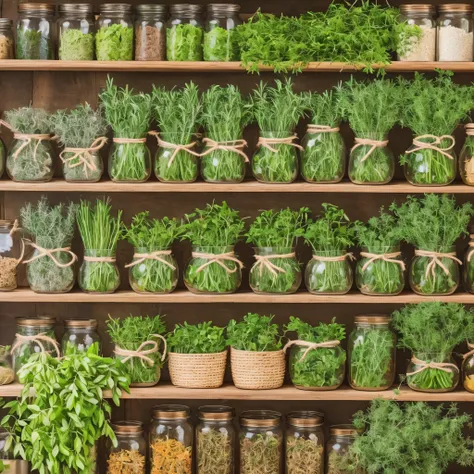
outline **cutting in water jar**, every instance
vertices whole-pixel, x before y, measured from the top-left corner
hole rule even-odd
[[[97,328],[97,320],[93,319],[75,320],[64,320],[65,331],[61,343],[61,348],[63,355],[69,355],[88,351],[92,346],[96,345],[98,354],[100,354],[100,337]]]

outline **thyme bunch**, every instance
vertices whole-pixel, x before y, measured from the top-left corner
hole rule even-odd
[[[225,336],[225,328],[214,326],[212,321],[200,323],[196,325],[191,325],[186,322],[182,325],[176,324],[174,331],[167,336],[168,343],[170,352],[186,354],[200,354],[221,353],[227,348],[227,342]]]

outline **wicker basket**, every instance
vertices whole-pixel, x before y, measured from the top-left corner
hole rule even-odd
[[[221,353],[201,354],[185,354],[169,352],[169,370],[172,384],[179,387],[188,388],[218,388],[223,384],[227,359],[227,350]]]
[[[231,368],[233,380],[236,387],[241,389],[262,390],[279,388],[284,384],[285,368],[285,355],[283,350],[266,352],[262,352],[244,351],[231,348]]]

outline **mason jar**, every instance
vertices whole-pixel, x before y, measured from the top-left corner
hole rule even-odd
[[[80,319],[72,320],[64,320],[65,331],[61,343],[62,355],[72,355],[77,353],[86,352],[93,346],[96,346],[97,352],[96,350],[97,355],[101,355],[101,340],[97,330],[97,320],[93,319]]]
[[[113,430],[118,444],[115,447],[108,439],[107,444],[108,457],[107,462],[108,469],[106,474],[113,474],[117,472],[129,472],[133,465],[133,474],[146,474],[146,464],[147,446],[144,434],[143,424],[138,421],[119,421],[111,424]]]
[[[14,39],[12,29],[12,20],[5,18],[0,18],[0,60],[9,59],[14,59]],[[0,167],[0,177],[2,173],[2,171]]]
[[[464,355],[463,360],[462,369],[463,383],[464,389],[469,392],[474,393],[474,344],[468,342],[468,346],[469,352]]]
[[[55,8],[55,4],[37,3],[20,3],[18,6],[18,16],[16,26],[16,59],[31,60],[50,60],[55,59],[55,46],[54,42],[55,36],[55,19],[54,21]]]
[[[168,61],[202,61],[203,57],[203,50],[202,46],[203,38],[202,9],[202,5],[194,4],[176,4],[170,6],[170,12],[171,16],[167,24],[166,31],[166,55]]]
[[[327,470],[328,474],[339,474],[340,472],[338,467],[339,461],[348,455],[350,447],[354,442],[359,433],[352,425],[335,425],[330,427],[330,436],[326,448],[326,456]]]
[[[10,346],[0,346],[0,386],[5,385],[12,383],[15,379],[15,373],[13,369],[12,364],[10,352]]]
[[[12,220],[0,220],[0,291],[11,291],[17,288],[17,268],[20,262],[20,253],[19,244],[15,236],[17,224],[17,222]]]
[[[68,3],[59,5],[59,18],[58,22],[59,38],[59,60],[80,61],[93,60],[95,51],[95,21],[92,4],[80,4]]]
[[[18,459],[14,459],[15,457],[13,454],[13,446],[11,446],[7,449],[4,449],[7,447],[7,443],[10,437],[10,432],[3,428],[0,428],[0,459],[4,461],[4,464],[8,465],[8,467],[5,471],[5,474],[28,474],[30,473],[28,461]]]
[[[355,316],[355,327],[351,333],[348,340],[348,378],[350,386],[355,390],[374,391],[387,390],[393,385],[396,373],[396,354],[397,340],[395,332],[390,327],[391,318],[387,316]]]
[[[219,61],[226,62],[239,60],[239,52],[234,30],[238,25],[242,24],[238,14],[240,10],[240,6],[236,4],[209,4],[207,7],[207,17],[205,25],[203,52],[205,61]]]
[[[469,4],[442,4],[438,6],[439,11],[438,26],[438,36],[437,61],[450,61],[469,62],[473,61],[473,47],[474,43],[473,30],[473,7]]]
[[[152,164],[151,153],[146,143],[146,137],[140,137],[131,138],[127,137],[113,137],[112,144],[110,149],[108,163],[108,172],[111,180],[115,182],[130,183],[140,183],[145,182],[150,178]]]
[[[210,405],[199,407],[199,423],[196,428],[196,443],[197,453],[196,470],[197,474],[208,474],[211,472],[217,472],[220,474],[235,474],[235,454],[236,432],[233,421],[235,416],[235,410],[231,407],[219,405]]]
[[[5,170],[6,153],[6,149],[2,139],[0,138],[0,178],[1,178]]]
[[[257,472],[262,472],[274,474],[283,474],[283,467],[282,463],[283,451],[283,440],[282,415],[277,412],[266,410],[250,410],[242,412],[240,416],[240,474],[253,474]]]
[[[462,149],[459,158],[459,169],[461,177],[465,185],[474,186],[474,123],[470,123],[465,125],[466,138]]]
[[[285,439],[286,465],[286,474],[301,474],[301,470],[304,465],[306,474],[324,474],[324,449],[325,445],[323,428],[324,422],[324,414],[313,411],[299,411],[290,413],[287,415],[287,423]]]
[[[464,288],[468,293],[474,294],[474,232],[474,228],[470,228],[470,240],[465,255],[463,267],[463,278]]]
[[[193,428],[189,420],[190,416],[190,408],[184,405],[172,405],[158,405],[153,408],[153,416],[150,428],[150,463],[152,472],[161,472],[169,474],[192,474],[193,438]]]
[[[135,60],[140,61],[162,61],[166,60],[166,33],[165,26],[167,15],[167,6],[159,4],[143,4],[137,6],[137,18],[135,22]]]
[[[78,283],[81,290],[87,293],[98,293],[107,294],[115,292],[120,285],[120,275],[116,261],[116,252],[112,249],[107,250],[99,249],[100,250],[84,249],[84,260],[79,270]]]

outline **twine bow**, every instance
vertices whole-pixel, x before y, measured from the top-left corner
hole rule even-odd
[[[307,132],[308,134],[317,133],[336,133],[340,131],[340,127],[333,127],[325,125],[309,124],[308,123]]]
[[[259,137],[257,144],[257,147],[263,147],[269,150],[274,153],[278,153],[277,149],[270,145],[279,145],[283,144],[291,146],[303,151],[305,149],[301,145],[294,143],[294,140],[298,138],[296,134],[288,137],[282,138],[275,138]]]
[[[395,259],[401,255],[400,251],[395,252],[380,254],[376,254],[368,252],[361,252],[359,256],[370,259],[362,266],[361,271],[365,272],[369,265],[371,265],[374,261],[378,260],[382,260],[386,262],[398,264],[404,272],[406,270],[406,266],[403,260]]]
[[[448,367],[452,368],[457,369],[456,365],[452,363],[442,362],[444,363],[431,362],[427,362],[419,359],[415,356],[412,356],[411,362],[420,367],[412,372],[407,372],[407,376],[412,376],[422,372],[429,369],[433,369],[440,370],[447,373],[451,372]]]
[[[134,266],[139,265],[147,260],[153,260],[158,261],[168,266],[171,270],[176,270],[176,267],[171,263],[163,258],[161,257],[164,255],[171,255],[173,251],[169,250],[163,250],[159,251],[155,251],[148,253],[134,253],[133,258],[135,260],[128,264],[123,268],[129,268]]]
[[[301,340],[291,340],[284,346],[283,350],[286,354],[287,349],[292,346],[295,345],[306,347],[306,349],[299,360],[299,362],[303,362],[306,358],[309,352],[316,349],[321,348],[334,348],[340,345],[340,340],[332,340],[324,342],[318,343]]]
[[[159,147],[164,148],[172,149],[174,150],[170,158],[169,158],[167,167],[170,168],[177,155],[179,151],[183,151],[199,158],[201,155],[193,150],[191,149],[196,145],[195,141],[185,145],[180,144],[176,144],[162,140],[159,135],[159,132],[151,131],[149,134],[156,137],[157,141]]]
[[[11,355],[20,347],[24,345],[29,342],[35,342],[40,348],[41,352],[45,353],[47,352],[43,342],[48,343],[52,345],[58,357],[60,356],[60,349],[58,344],[56,340],[48,336],[44,333],[40,333],[36,335],[23,335],[17,333],[15,336],[17,341],[11,349]]]
[[[419,136],[413,139],[414,148],[406,151],[406,154],[410,154],[425,149],[430,149],[435,151],[441,154],[451,160],[455,159],[451,154],[447,153],[450,150],[455,146],[455,138],[450,135],[444,135],[439,137],[435,135],[425,134],[426,135]],[[451,145],[447,147],[443,148],[439,146],[443,140],[451,140]],[[433,140],[430,142],[422,141],[422,139],[428,139]]]
[[[474,355],[474,344],[472,344],[468,342],[467,345],[469,350],[470,351],[463,355],[463,359],[465,360],[469,357]]]
[[[296,256],[295,252],[290,253],[278,255],[269,255],[265,256],[259,255],[255,255],[256,263],[254,268],[260,267],[260,275],[263,271],[263,267],[267,269],[275,275],[279,272],[280,273],[287,273],[287,270],[280,267],[271,262],[271,259],[286,258],[292,258]]]
[[[29,259],[21,262],[25,264],[30,263],[44,257],[49,257],[54,263],[57,267],[62,268],[66,268],[72,266],[77,260],[77,256],[71,251],[71,247],[69,247],[50,249],[44,248],[38,245],[31,241],[25,239],[24,244],[29,246],[40,252],[36,255],[35,255]],[[70,255],[71,259],[68,263],[61,263],[55,256],[55,254],[64,252]]]
[[[361,163],[365,162],[374,151],[378,148],[383,148],[387,146],[389,142],[388,140],[376,140],[363,138],[359,138],[355,137],[355,143],[351,150],[351,153],[361,146],[370,146],[369,150],[360,161]]]
[[[92,154],[98,151],[105,146],[108,140],[107,137],[97,137],[93,142],[88,148],[83,148],[65,147],[59,156],[63,163],[68,165],[70,168],[74,168],[83,165],[86,176],[88,178],[88,170],[94,171],[98,170],[93,158]],[[69,158],[64,158],[64,153],[73,153],[73,156]],[[77,163],[71,164],[72,161],[76,160],[78,159]]]
[[[443,258],[447,258],[452,260],[462,265],[462,263],[456,256],[456,252],[442,253],[438,252],[415,249],[415,256],[418,256],[430,258],[431,260],[426,269],[425,276],[427,279],[430,272],[433,278],[435,277],[435,269],[437,265],[443,270],[446,275],[450,275],[449,269],[445,266],[441,260]]]
[[[219,150],[230,151],[238,154],[243,157],[245,162],[249,162],[248,156],[243,152],[243,148],[247,146],[247,141],[242,139],[225,141],[219,142],[213,140],[209,138],[205,138],[201,141],[208,144],[210,148],[204,152],[200,154],[200,157],[203,157],[214,152],[214,151]]]
[[[239,259],[235,257],[235,251],[219,254],[206,253],[202,252],[192,252],[192,257],[197,258],[208,259],[208,261],[200,266],[196,271],[196,273],[199,273],[207,267],[213,263],[216,263],[222,267],[227,273],[231,274],[237,272],[238,268],[242,269],[244,265]],[[224,263],[224,261],[232,261],[237,264],[235,268],[231,270]]]
[[[342,255],[336,256],[322,256],[314,254],[312,255],[312,259],[324,262],[332,262],[343,261],[347,258],[348,258],[353,261],[355,258],[352,252],[350,252]]]
[[[151,340],[147,340],[140,345],[137,350],[127,350],[122,348],[118,346],[115,346],[114,353],[119,356],[124,357],[121,362],[125,363],[134,358],[141,359],[142,363],[146,363],[150,366],[154,366],[154,360],[147,356],[151,354],[158,352],[158,345],[157,341]],[[162,340],[164,344],[164,348],[162,356],[160,361],[164,361],[167,351],[167,344],[166,339],[162,336],[158,334],[153,334],[152,337],[157,338]],[[151,346],[150,350],[145,348]]]

